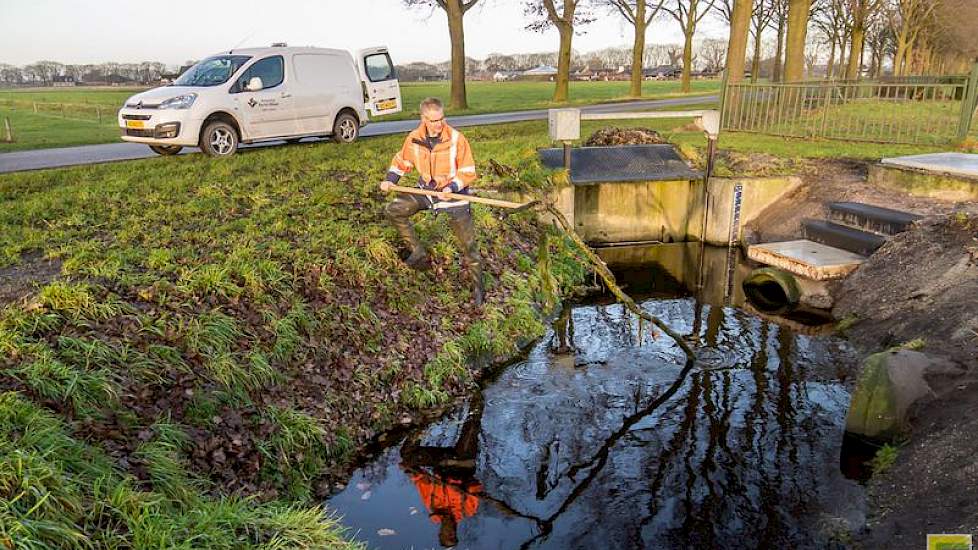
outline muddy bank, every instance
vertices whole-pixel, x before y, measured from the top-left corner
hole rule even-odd
[[[978,431],[978,208],[968,204],[953,214],[927,218],[905,233],[893,238],[853,275],[836,286],[837,314],[856,321],[846,333],[857,347],[868,352],[916,339],[924,340],[923,352],[952,359],[967,368],[963,376],[933,377],[927,381],[935,393],[911,410],[908,443],[901,448],[893,468],[869,481],[872,511],[867,531],[858,541],[866,548],[920,548],[928,533],[975,533],[978,529],[978,438],[973,437]]]

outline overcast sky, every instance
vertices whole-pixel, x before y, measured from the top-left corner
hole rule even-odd
[[[446,19],[441,10],[428,17],[430,10],[404,7],[401,0],[167,0],[159,3],[127,0],[0,0],[0,62],[21,65],[44,59],[76,64],[111,61],[124,62],[159,61],[174,65],[234,47],[261,46],[281,41],[296,46],[310,45],[348,49],[387,44],[396,63],[449,60],[450,53]],[[465,16],[467,56],[481,58],[492,52],[508,53],[553,51],[557,49],[557,31],[538,33],[526,31],[522,0],[483,0]],[[585,35],[574,37],[574,50],[585,51],[632,44],[632,29],[618,16],[603,12]],[[661,20],[648,30],[648,43],[679,43],[682,37],[674,20]],[[701,37],[723,37],[726,31],[720,22],[704,20]]]

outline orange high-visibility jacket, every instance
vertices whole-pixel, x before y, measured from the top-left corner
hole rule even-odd
[[[456,192],[467,188],[477,177],[474,161],[468,140],[457,130],[445,124],[437,142],[431,143],[427,138],[423,123],[408,135],[400,151],[394,156],[389,169],[387,180],[397,184],[401,176],[409,173],[414,169],[418,170],[421,182],[425,187]]]
[[[477,483],[463,484],[459,481],[434,478],[425,474],[412,474],[411,479],[415,484],[422,501],[434,523],[440,523],[443,516],[451,514],[457,524],[463,519],[475,515],[479,506],[479,497],[476,495],[482,492],[482,485]]]

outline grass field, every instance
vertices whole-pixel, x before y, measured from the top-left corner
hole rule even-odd
[[[119,133],[116,127],[115,113],[125,100],[140,89],[129,88],[57,89],[0,90],[0,119],[8,116],[13,128],[15,143],[0,143],[0,152],[119,141]],[[469,82],[468,89],[470,108],[463,111],[448,110],[449,115],[472,114],[555,107],[550,100],[554,84],[545,82]],[[576,105],[627,99],[628,82],[573,82],[571,86],[571,104]],[[402,85],[404,112],[375,120],[401,120],[417,117],[417,104],[428,95],[448,99],[450,85],[446,82],[429,83],[406,83]],[[648,81],[643,84],[643,96],[648,99],[679,96],[679,83],[675,81]],[[693,82],[693,94],[709,93],[719,91],[719,80],[703,80]],[[102,113],[102,123],[98,124],[97,107]]]
[[[0,413],[0,544],[37,548],[345,548],[344,535],[317,504],[323,475],[340,471],[367,437],[396,423],[402,415],[448,402],[475,383],[471,356],[507,356],[518,343],[543,333],[541,303],[553,302],[552,283],[564,292],[585,277],[562,238],[548,235],[529,212],[502,221],[477,207],[476,221],[487,272],[487,305],[476,312],[460,269],[456,245],[441,216],[421,215],[417,225],[433,256],[433,270],[419,275],[399,263],[396,236],[383,217],[384,196],[376,187],[402,138],[396,135],[343,146],[322,143],[246,151],[223,162],[198,155],[0,176],[0,296],[28,295],[0,306]],[[541,125],[471,129],[483,170],[489,157],[521,169],[519,177],[486,176],[511,188],[540,189],[548,181],[535,162],[534,148],[545,141]],[[546,279],[539,273],[540,241],[550,258]]]

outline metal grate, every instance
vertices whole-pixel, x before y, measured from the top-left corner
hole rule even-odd
[[[698,179],[702,177],[701,173],[690,168],[678,154],[672,145],[664,144],[630,145],[574,148],[571,153],[570,182],[576,185],[585,185],[610,182],[626,182]],[[539,150],[541,161],[548,168],[554,169],[563,168],[563,150],[556,148]]]
[[[126,128],[125,132],[127,136],[138,137],[143,137],[150,138],[155,137],[155,129],[151,128],[143,129],[136,129]]]

